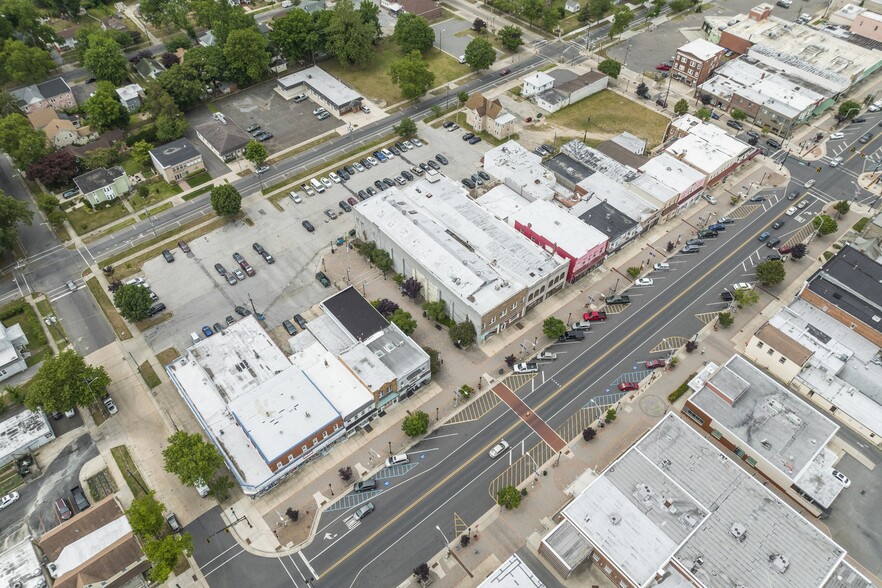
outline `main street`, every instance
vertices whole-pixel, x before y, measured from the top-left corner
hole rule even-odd
[[[528,460],[527,475],[554,454],[504,402],[490,407],[479,419],[443,426],[409,450],[410,464],[377,471],[380,492],[341,498],[342,507],[323,512],[314,540],[301,553],[280,560],[279,565],[262,565],[263,586],[305,585],[303,578],[316,577],[315,586],[393,586],[410,575],[412,568],[445,548],[436,526],[452,541],[454,513],[470,524],[492,507],[491,483],[513,463]],[[732,213],[737,220],[716,239],[708,239],[697,256],[677,253],[670,257],[671,272],[652,272],[653,286],[629,288],[632,303],[603,323],[595,323],[584,343],[555,344],[550,349],[558,354],[557,361],[543,364],[534,379],[515,376],[506,379],[523,401],[553,428],[564,432],[567,442],[581,431],[569,419],[583,408],[601,413],[618,401],[618,383],[644,378],[643,361],[667,356],[667,352],[652,352],[668,338],[690,338],[704,325],[697,315],[723,310],[719,292],[735,282],[754,282],[754,265],[772,251],[755,238],[789,207],[782,188],[761,191],[768,199],[761,204],[745,204]],[[259,560],[231,544],[209,548],[196,541],[195,556],[214,587],[238,586]],[[808,223],[821,204],[815,199],[804,211],[788,223],[783,240]],[[194,523],[194,529],[218,529],[223,526],[216,509]],[[493,461],[486,453],[502,437],[512,445],[512,451]],[[351,516],[359,504],[370,499],[376,510],[360,522]],[[812,258],[786,262],[800,271]],[[688,375],[675,371],[664,374],[669,379]],[[585,446],[576,445],[574,451],[586,451]]]

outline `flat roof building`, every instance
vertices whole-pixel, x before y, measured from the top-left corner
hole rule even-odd
[[[18,457],[33,451],[55,439],[55,435],[44,413],[23,409],[13,414],[8,414],[0,425],[0,467],[8,463]]]
[[[730,588],[734,586],[764,586],[770,588],[808,588],[825,586],[844,561],[845,551],[751,475],[676,415],[669,413],[560,512],[563,519],[540,543],[539,554],[563,576],[567,576],[587,558],[621,588],[644,586],[694,586],[712,588]]]
[[[676,195],[676,201],[668,200],[662,210],[662,215],[667,215],[672,208],[681,209],[702,192],[706,181],[706,175],[674,157],[668,153],[663,153],[651,159],[639,169],[643,174],[639,177],[634,179],[632,183],[661,200],[652,184],[653,180],[673,190]]]
[[[483,165],[485,171],[502,182],[516,193],[530,200],[552,200],[560,190],[557,185],[557,181],[554,174],[543,166],[541,157],[529,151],[516,141],[512,140],[489,150],[484,154]]]
[[[6,587],[29,588],[46,588],[47,584],[41,563],[35,552],[30,536],[6,549],[0,555],[0,585]],[[7,537],[7,541],[13,538]]]
[[[749,161],[758,153],[758,149],[740,141],[714,125],[706,123],[695,117],[687,114],[672,122],[669,128],[669,134],[680,137],[665,148],[666,152],[704,174],[707,179],[705,185],[709,187],[721,181],[740,166]]]
[[[182,138],[157,147],[149,151],[152,164],[159,174],[168,182],[175,182],[201,170],[205,169],[201,154],[187,138]]]
[[[277,79],[277,91],[287,99],[291,99],[297,94],[304,91],[320,104],[337,115],[360,109],[363,99],[361,95],[338,79],[318,66],[313,66]]]
[[[390,254],[396,272],[419,281],[423,286],[423,294],[428,301],[445,301],[448,315],[457,323],[467,319],[474,324],[479,343],[503,330],[523,316],[527,308],[544,300],[564,285],[568,266],[566,261],[540,248],[510,226],[500,221],[469,197],[462,187],[445,176],[436,181],[420,180],[400,189],[393,188],[354,206],[356,230],[362,240],[371,241]]]

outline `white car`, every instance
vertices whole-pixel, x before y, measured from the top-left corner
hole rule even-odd
[[[118,410],[111,398],[109,396],[105,398],[104,397],[103,402],[108,412],[112,415],[117,414]]]
[[[329,175],[330,179],[335,183],[341,183],[341,178],[334,172],[330,172]]]
[[[753,287],[748,283],[737,283],[733,284],[733,290],[737,291],[742,290],[749,290]]]
[[[381,153],[387,157],[387,159],[391,159],[395,158],[395,155],[388,149],[385,148],[381,150]]]
[[[365,170],[364,166],[360,163],[356,161],[353,165],[357,172],[364,172]]]
[[[844,138],[845,136],[846,135],[842,132],[838,132],[831,134],[829,137],[830,140],[839,140]]]
[[[319,107],[313,110],[313,115],[317,115],[316,116],[326,111],[323,107]]]
[[[504,440],[502,440],[492,448],[489,453],[489,457],[494,459],[510,448],[510,445]]]
[[[536,360],[551,361],[556,360],[556,353],[551,352],[547,351],[543,351],[538,354],[535,358]]]
[[[320,180],[323,185],[327,188],[332,188],[333,184],[329,178],[325,177],[321,177]]]
[[[638,286],[652,286],[654,282],[651,278],[640,278],[635,281],[635,285]]]
[[[814,179],[810,179],[804,183],[804,188],[807,189],[811,188],[815,183],[815,181]]]
[[[534,362],[528,362],[524,363],[514,364],[513,369],[514,373],[519,374],[525,374],[538,373],[539,369],[538,364]]]
[[[411,141],[407,140],[403,142],[403,143],[408,150],[412,149],[414,148],[414,144]]]
[[[843,159],[842,157],[836,157],[831,160],[830,161],[828,165],[831,167],[836,167],[840,165],[842,163]]]
[[[418,138],[414,138],[410,140],[415,147],[422,147],[422,143]]]
[[[666,263],[657,263],[653,265],[653,269],[659,271],[669,271],[671,267],[670,264]]]
[[[290,195],[290,196],[293,201],[298,204],[302,202],[302,198],[295,192],[291,190]]]
[[[703,197],[708,203],[712,204],[716,204],[717,203],[716,199],[712,195],[705,193],[704,195],[703,193]]]
[[[0,500],[0,510],[4,509],[12,504],[20,498],[19,492],[13,492],[4,496]]]
[[[850,479],[839,471],[833,468],[832,473],[833,477],[841,482],[846,489],[850,486]],[[5,496],[4,499],[5,501]]]
[[[376,167],[379,163],[376,158],[372,157],[374,156],[369,156],[368,158],[367,156],[367,161],[372,165],[370,166]]]
[[[787,209],[788,210],[784,213],[788,216],[792,216],[797,212],[797,208],[795,207],[791,207]]]

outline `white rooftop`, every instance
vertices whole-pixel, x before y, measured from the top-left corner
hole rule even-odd
[[[797,299],[768,320],[770,324],[814,353],[806,366],[795,378],[824,399],[877,435],[882,437],[882,365],[879,348],[867,339],[802,299]]]
[[[725,49],[716,44],[710,42],[704,39],[698,38],[687,43],[676,50],[678,51],[693,56],[702,62],[712,58],[716,55],[725,51]]]
[[[845,551],[709,442],[676,415],[669,413],[562,511],[569,523],[592,541],[604,555],[636,585],[649,584],[660,570],[676,568],[674,561],[701,586],[712,588],[731,588],[735,586],[762,586],[768,588],[807,588],[821,586],[842,561]]]
[[[544,583],[540,580],[523,560],[516,553],[513,554],[480,583],[477,588],[544,588]]]
[[[736,158],[720,148],[719,144],[710,142],[698,136],[691,134],[677,140],[666,147],[665,151],[681,161],[700,171],[709,178],[713,178],[734,162]],[[744,144],[744,151],[753,149]]]
[[[15,347],[14,342],[24,336],[22,328],[20,324],[15,324],[8,327],[4,325],[0,324],[0,366],[4,366],[9,363],[18,360],[19,354]]]
[[[651,176],[662,184],[675,190],[677,194],[682,194],[698,182],[702,182],[706,179],[704,174],[696,170],[667,153],[663,153],[647,161],[640,169],[644,176]],[[634,180],[634,183],[645,190],[642,182]],[[651,193],[655,193],[647,189]]]
[[[25,409],[20,412],[3,420],[0,424],[0,456],[10,456],[31,445],[38,439],[45,437],[51,440],[55,437],[44,414],[31,412],[30,410]]]
[[[402,189],[390,189],[359,204],[354,211],[377,226],[420,264],[425,271],[432,272],[435,280],[457,294],[461,300],[468,301],[479,314],[485,314],[524,288],[545,279],[566,263],[563,259],[544,251],[511,227],[500,221],[468,197],[463,188],[444,175],[437,182],[417,181]]]
[[[131,84],[117,88],[116,87],[116,92],[122,100],[126,101],[134,99],[138,97],[140,93],[143,93],[143,89],[140,85],[136,84]]]
[[[252,315],[237,322],[220,333],[205,339],[188,349],[185,355],[168,366],[167,370],[198,419],[234,467],[243,486],[259,487],[275,475],[267,465],[339,416],[333,406],[313,382],[298,368],[293,366]]]
[[[760,68],[742,58],[730,61],[717,69],[715,75],[701,85],[701,89],[712,94],[728,100],[736,93],[746,99],[758,104],[762,104],[768,110],[782,114],[785,118],[793,118],[815,107],[825,99],[824,95],[806,86],[805,81],[792,79],[784,75]]]
[[[492,176],[501,180],[515,191],[530,199],[551,200],[559,189],[556,185],[556,179],[553,173],[541,165],[542,158],[528,150],[515,141],[511,140],[486,152],[484,156],[484,170]]]
[[[289,89],[300,84],[307,84],[336,106],[340,107],[361,99],[361,95],[335,77],[318,66],[313,66],[278,79],[278,83],[282,88]]]
[[[631,183],[618,183],[602,173],[597,172],[577,184],[588,192],[582,196],[582,201],[574,207],[572,212],[578,216],[589,209],[594,207],[600,202],[605,202],[639,223],[650,218],[664,205],[664,201],[658,199]]]
[[[497,218],[511,225],[513,216],[530,204],[532,201],[520,195],[504,184],[498,184],[478,198],[477,202]]]
[[[80,538],[64,547],[55,562],[60,577],[88,562],[115,542],[125,537],[133,532],[128,520],[124,515]]]
[[[8,548],[0,554],[0,586],[7,587],[19,586],[21,588],[45,588],[46,584],[40,561],[37,556],[29,536],[22,541]]]
[[[524,78],[523,81],[534,86],[540,87],[550,83],[553,84],[555,80],[553,77],[544,72],[537,72]]]
[[[559,205],[544,201],[535,201],[516,214],[512,219],[523,225],[529,226],[534,231],[553,242],[559,247],[574,257],[578,258],[607,241],[607,236],[597,229],[583,222],[576,216],[572,215]]]
[[[638,176],[637,170],[619,162],[607,155],[587,145],[579,140],[572,140],[562,146],[561,151],[594,171],[603,173],[618,182],[626,182]]]
[[[647,141],[626,131],[625,130],[611,139],[611,141],[633,153],[640,155],[645,153]]]
[[[753,148],[734,137],[719,127],[708,122],[704,122],[692,115],[686,114],[672,121],[671,125],[680,130],[705,141],[718,150],[730,157],[738,157]]]

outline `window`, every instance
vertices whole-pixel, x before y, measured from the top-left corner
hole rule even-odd
[[[313,438],[312,441],[312,445],[315,446],[318,442],[317,438]]]
[[[683,412],[693,420],[697,422],[700,426],[704,424],[704,420],[688,408],[688,407],[684,407]]]
[[[516,302],[512,304],[511,309],[512,310],[514,311],[515,310],[517,306],[517,302]]]
[[[308,451],[308,447],[307,445],[303,445],[301,449],[303,451],[301,452],[305,452]]]
[[[506,316],[508,312],[508,310],[507,309],[503,309],[500,314],[500,318]]]
[[[785,364],[786,363],[786,359],[783,355],[779,360],[780,365],[781,364]]]
[[[496,317],[492,317],[489,322],[490,326],[491,325],[495,324],[496,320]]]
[[[764,345],[764,343],[760,341],[758,341],[756,345],[756,346],[758,349],[762,349]]]
[[[769,348],[767,352],[767,353],[769,356],[773,355],[775,351],[774,350],[773,348]]]
[[[335,431],[339,429],[339,425],[335,423],[333,427],[334,432]]]
[[[328,433],[325,431],[322,432],[323,438],[324,439],[326,439],[328,437]]]

